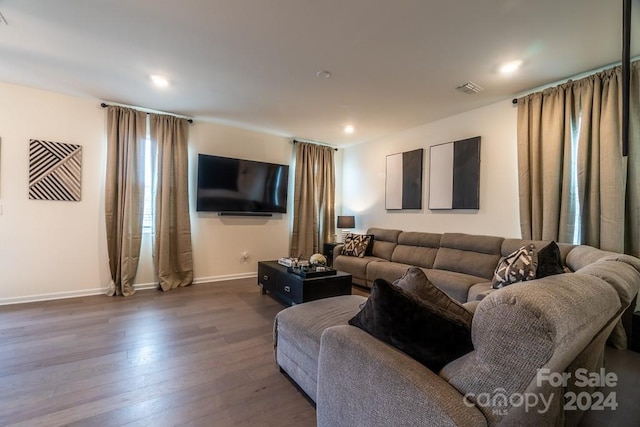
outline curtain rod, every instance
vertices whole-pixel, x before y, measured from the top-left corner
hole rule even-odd
[[[580,74],[571,78],[567,79],[567,83],[573,80],[579,80],[591,76],[600,72],[608,70],[619,66],[622,67],[622,62],[618,63],[610,64],[609,65]],[[519,97],[524,97],[531,94],[553,87],[564,84],[562,80],[536,88],[532,89]],[[640,56],[637,56],[630,59],[629,63],[633,64],[640,61]],[[518,98],[512,98],[512,104],[517,104]]]
[[[99,105],[103,108],[105,108],[109,106],[122,106],[128,108],[132,108],[141,111],[140,109],[123,105],[117,104],[110,105],[104,102]],[[181,118],[183,118],[187,119],[188,123],[193,123],[193,119],[188,118],[174,114],[168,113],[160,113],[158,114],[170,115]],[[150,112],[146,112],[147,114],[151,114]]]
[[[568,79],[565,83],[557,82],[549,86],[542,89],[535,89],[532,91],[526,94],[521,96],[521,97],[525,97],[529,95],[537,92],[544,91],[545,89],[557,86],[564,84],[568,84],[572,82],[574,80],[572,79]],[[518,103],[518,98],[513,98],[512,100],[512,104],[515,104],[514,105]],[[601,71],[595,71],[593,74],[588,75],[592,75],[597,73]],[[604,70],[600,70],[603,71],[606,69],[602,69]]]
[[[292,143],[295,145],[295,144],[299,142],[303,142],[312,143],[318,145],[329,147],[334,149],[334,151],[338,151],[338,148],[330,146],[329,144],[317,142],[318,141],[305,140],[301,140],[293,139]]]

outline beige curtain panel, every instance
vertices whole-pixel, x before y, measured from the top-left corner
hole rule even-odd
[[[579,80],[518,99],[518,154],[521,230],[523,238],[557,240],[562,242],[587,244],[607,250],[640,255],[640,62],[634,62],[631,71],[630,131],[629,156],[623,158],[621,144],[621,67],[616,67]]]
[[[295,179],[293,221],[290,256],[309,258],[313,253],[318,253],[324,242],[329,242],[335,232],[335,181],[334,148],[309,143],[297,142],[295,146]]]
[[[146,136],[146,113],[111,105],[107,110],[107,163],[105,189],[105,212],[108,252],[111,280],[106,295],[118,295],[129,296],[135,293],[133,285],[138,266],[142,233],[144,182],[144,143]]]
[[[160,287],[164,292],[193,283],[193,261],[189,206],[188,177],[188,153],[187,120],[173,116],[150,114],[150,135],[155,159],[151,162],[154,166],[154,183],[153,187],[154,201],[154,229],[153,258]]]

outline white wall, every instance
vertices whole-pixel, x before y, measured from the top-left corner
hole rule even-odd
[[[99,100],[78,98],[4,83],[0,83],[0,226],[0,304],[5,303],[99,293],[104,291],[109,280],[104,219],[104,177],[106,149],[105,112],[99,105]],[[195,212],[195,199],[191,197],[191,213],[196,281],[203,281],[256,275],[258,261],[287,255],[289,246],[289,214],[278,215],[268,219],[222,217]],[[28,201],[28,147],[30,139],[41,139],[81,145],[83,151],[82,202]],[[190,126],[190,189],[193,195],[196,177],[197,153],[204,153],[286,164],[290,164],[292,149],[290,139],[204,122],[197,122]],[[144,237],[136,284],[145,285],[154,281],[149,235]],[[242,263],[240,257],[243,251],[249,252],[249,263]]]
[[[288,256],[289,250],[289,225],[292,197],[290,185],[288,214],[275,214],[271,218],[253,217],[221,217],[214,213],[196,212],[195,197],[191,197],[192,236],[194,249],[194,264],[195,276],[200,281],[210,278],[231,277],[243,277],[256,274],[258,261]],[[195,194],[197,153],[208,154],[285,164],[291,164],[292,146],[290,139],[209,123],[195,122],[190,129],[190,166],[191,172],[190,189],[191,194]],[[241,263],[241,254],[246,251],[249,255],[249,262]],[[290,184],[293,180],[293,169],[290,168]]]
[[[363,231],[370,227],[393,228],[409,231],[454,232],[494,235],[508,237],[520,237],[518,199],[516,129],[516,109],[509,100],[457,115],[372,142],[345,149],[343,160],[343,213],[356,215],[356,229]],[[429,211],[428,206],[429,170],[429,146],[469,138],[481,135],[480,209],[476,211]],[[387,155],[411,150],[425,148],[423,187],[423,208],[418,211],[385,211],[385,168]]]
[[[0,219],[0,302],[9,302],[24,296],[64,293],[71,295],[99,291],[107,282],[109,276],[106,254],[106,234],[104,224],[104,216],[101,212],[105,153],[104,112],[97,101],[77,98],[0,83],[0,204],[2,208]],[[78,202],[61,202],[28,200],[28,159],[30,138],[82,145],[82,200]]]
[[[104,174],[106,149],[105,112],[99,105],[99,100],[78,98],[4,83],[0,83],[0,283],[0,304],[103,292],[109,280],[104,221]],[[357,228],[363,230],[372,226],[440,232],[456,231],[518,237],[519,233],[518,219],[515,108],[507,101],[449,118],[370,143],[344,149],[336,152],[336,214],[356,214]],[[271,219],[219,217],[215,214],[196,212],[193,196],[191,202],[195,276],[200,281],[256,275],[257,261],[287,255],[289,246],[290,214],[275,216]],[[482,136],[480,210],[476,212],[431,212],[426,207],[428,192],[428,149],[430,145],[476,136]],[[83,145],[82,202],[28,201],[28,145],[31,138]],[[290,164],[292,149],[290,139],[206,122],[195,122],[190,128],[191,191],[195,187],[197,154],[202,153]],[[384,208],[385,155],[422,147],[426,149],[423,209],[418,212],[387,212]],[[144,244],[136,283],[148,284],[154,281],[148,238]],[[249,263],[240,262],[243,251],[249,252]]]

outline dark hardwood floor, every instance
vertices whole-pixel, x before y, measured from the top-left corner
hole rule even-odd
[[[68,425],[105,426],[167,426],[171,425],[216,426],[315,426],[315,410],[306,398],[279,371],[274,360],[272,330],[274,315],[284,307],[268,296],[261,296],[255,278],[188,287],[165,294],[158,291],[142,291],[129,298],[98,296],[0,307],[0,426]]]
[[[274,360],[272,333],[273,317],[284,307],[267,295],[262,296],[254,278],[187,287],[165,294],[158,291],[143,291],[130,298],[98,296],[0,307],[0,426],[289,426],[315,426],[315,410],[312,404],[278,369]],[[618,410],[587,414],[582,426],[640,426],[637,398],[640,393],[640,353],[608,349],[608,371],[618,373],[620,381],[616,389],[620,405]],[[367,295],[367,289],[354,287],[353,293]]]

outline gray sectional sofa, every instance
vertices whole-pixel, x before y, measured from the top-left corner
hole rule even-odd
[[[539,249],[550,242],[515,239],[507,239],[500,237],[452,233],[441,234],[421,232],[410,232],[389,229],[371,228],[366,233],[374,236],[370,255],[360,258],[342,255],[342,245],[334,247],[333,265],[336,269],[352,274],[354,284],[370,288],[375,278],[383,278],[391,282],[401,277],[410,266],[420,267],[427,273],[429,280],[452,297],[462,303],[482,299],[491,289],[491,282],[494,271],[501,258],[506,256],[525,244],[534,243]],[[563,263],[566,264],[566,257],[576,245],[559,244]]]
[[[404,353],[347,323],[360,309],[367,298],[353,295],[324,299],[286,308],[275,317],[274,334],[277,364],[317,403],[318,426],[390,426],[577,425],[583,412],[564,408],[566,393],[591,393],[595,389],[576,382],[576,370],[581,368],[590,373],[598,372],[604,363],[604,345],[625,310],[632,304],[640,286],[640,259],[608,252],[586,246],[561,245],[561,253],[568,272],[489,291],[492,273],[501,258],[524,244],[523,240],[449,233],[442,234],[406,232],[396,230],[370,229],[375,238],[371,255],[361,258],[347,257],[337,252],[334,267],[354,274],[354,283],[369,287],[377,276],[394,281],[411,265],[422,267],[430,280],[454,298],[475,307],[471,330],[474,351],[448,363],[440,372],[433,372]],[[558,385],[545,379],[544,372],[558,374],[566,372],[573,374],[566,383]]]

